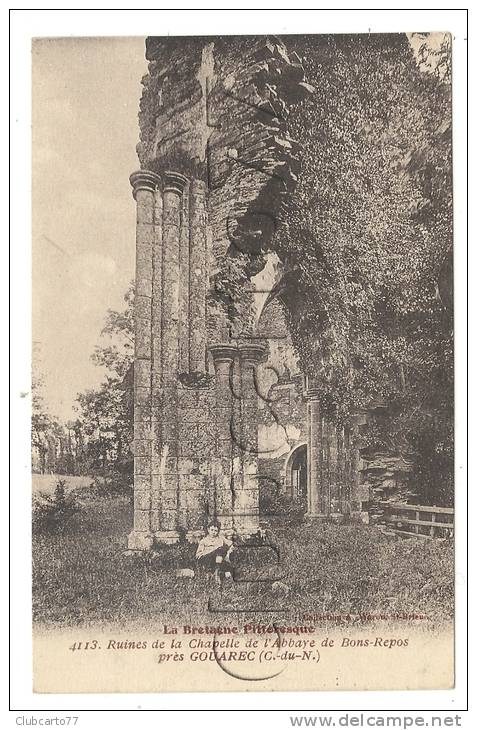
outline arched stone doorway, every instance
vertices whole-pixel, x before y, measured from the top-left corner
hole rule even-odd
[[[286,466],[286,481],[290,497],[297,503],[301,505],[306,509],[307,503],[307,444],[305,443],[297,446],[293,449],[288,458]]]

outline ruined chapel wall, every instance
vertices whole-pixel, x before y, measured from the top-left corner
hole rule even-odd
[[[257,394],[254,387],[255,367],[264,357],[264,345],[249,339],[253,317],[252,296],[247,295],[250,276],[264,265],[259,252],[273,233],[273,220],[292,180],[294,163],[293,146],[286,136],[286,98],[295,83],[295,100],[308,91],[300,86],[304,74],[297,59],[290,59],[281,41],[261,38],[215,39],[147,39],[149,71],[145,78],[140,110],[140,141],[137,148],[142,170],[131,177],[138,208],[137,239],[137,346],[135,376],[135,529],[130,541],[133,548],[146,547],[151,538],[174,542],[183,530],[189,537],[203,529],[207,516],[222,515],[225,524],[243,532],[258,527],[257,452]],[[257,245],[257,204],[268,214],[260,219],[261,238]],[[139,220],[145,210],[148,220]]]

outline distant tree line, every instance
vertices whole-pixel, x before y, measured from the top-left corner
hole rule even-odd
[[[103,343],[97,346],[91,359],[105,371],[105,377],[98,388],[89,389],[77,396],[77,418],[63,424],[50,414],[43,395],[43,380],[38,368],[34,371],[33,380],[32,434],[32,471],[39,473],[46,473],[101,476],[132,482],[133,462],[131,448],[133,433],[133,402],[132,398],[133,378],[133,305],[134,293],[132,283],[125,296],[126,307],[122,312],[108,311],[102,334]]]

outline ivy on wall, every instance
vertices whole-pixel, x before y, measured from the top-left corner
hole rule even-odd
[[[301,146],[301,172],[294,195],[286,202],[272,246],[286,266],[282,298],[287,306],[290,330],[303,370],[319,380],[323,408],[335,411],[341,419],[376,402],[386,402],[390,416],[369,430],[369,443],[403,453],[415,453],[417,487],[423,498],[449,502],[452,489],[453,397],[451,106],[448,38],[444,36],[438,48],[431,51],[425,38],[408,38],[402,35],[312,37],[296,40],[308,81],[315,87],[315,93],[290,112],[289,130]]]

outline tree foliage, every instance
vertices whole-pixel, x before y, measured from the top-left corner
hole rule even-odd
[[[281,227],[272,245],[287,267],[282,297],[287,305],[293,339],[304,370],[319,381],[323,407],[333,409],[342,418],[377,401],[387,403],[390,415],[379,436],[384,447],[417,454],[417,473],[421,495],[447,500],[452,476],[452,415],[453,367],[452,326],[452,227],[449,57],[446,37],[437,50],[429,51],[425,37],[415,51],[404,35],[325,37],[317,47],[314,37],[299,46],[309,82],[316,88],[315,94],[289,114],[292,134],[302,145],[301,170],[296,191],[287,204]],[[438,474],[440,485],[431,485]]]
[[[32,471],[39,473],[53,472],[60,474],[75,473],[75,458],[76,444],[72,438],[70,424],[64,425],[55,417],[51,413],[45,395],[45,383],[40,361],[40,355],[39,348],[34,346],[33,351],[32,386],[31,442],[32,452]]]
[[[38,468],[40,472],[44,472],[46,467],[48,448],[48,436],[53,426],[53,420],[48,412],[43,395],[43,378],[40,372],[34,369],[32,375],[32,406],[31,429],[31,440],[32,450],[36,449],[39,461]]]
[[[130,449],[133,428],[132,369],[134,346],[134,286],[132,282],[124,297],[126,307],[121,311],[108,310],[106,321],[101,333],[103,341],[96,347],[92,357],[94,363],[105,370],[105,376],[99,388],[88,390],[78,396],[80,427],[86,443],[86,463],[83,468],[106,476],[112,472],[116,472],[127,480],[132,473],[132,455]]]

